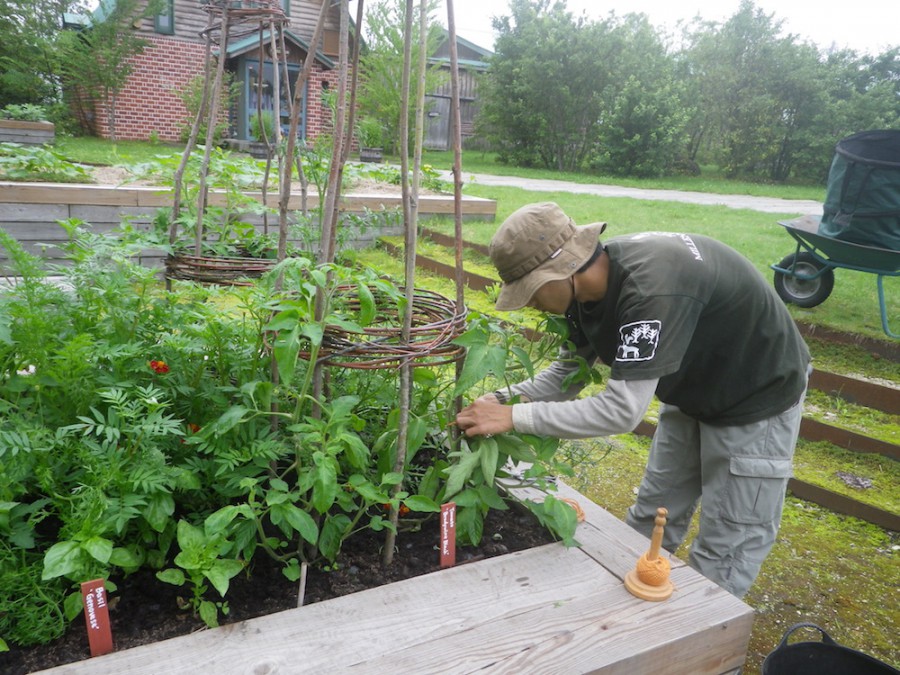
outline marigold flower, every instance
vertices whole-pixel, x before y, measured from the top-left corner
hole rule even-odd
[[[158,360],[149,360],[149,366],[152,370],[158,374],[164,374],[168,373],[170,369],[168,365],[164,361]]]

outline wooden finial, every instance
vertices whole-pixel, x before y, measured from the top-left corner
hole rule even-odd
[[[670,567],[668,559],[659,555],[666,523],[667,509],[660,507],[657,511],[654,528],[652,533],[650,549],[638,559],[635,570],[629,571],[624,580],[625,587],[635,596],[648,601],[662,601],[671,596],[674,586],[669,579]]]

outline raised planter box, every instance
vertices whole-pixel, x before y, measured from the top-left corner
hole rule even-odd
[[[66,240],[67,234],[57,221],[76,218],[91,224],[96,232],[110,232],[127,217],[136,227],[148,227],[157,209],[172,205],[171,193],[165,188],[140,186],[84,185],[38,183],[0,182],[0,226],[19,240],[28,251],[56,262],[59,251],[51,246]],[[400,194],[356,194],[342,195],[341,210],[346,213],[362,213],[366,211],[385,214],[383,226],[369,229],[352,243],[358,247],[373,245],[377,236],[402,234],[399,218],[391,219],[387,214],[402,207]],[[455,214],[453,195],[424,195],[419,198],[419,216]],[[493,220],[496,212],[495,200],[464,196],[462,202],[463,217]],[[149,266],[160,267],[165,257],[161,251],[148,251],[140,260]],[[300,210],[302,203],[299,193],[291,196],[288,209]],[[211,204],[224,204],[224,195],[214,192],[209,195]],[[267,205],[277,209],[279,195],[269,191]],[[307,205],[311,209],[318,205],[318,197],[310,194]],[[248,216],[247,220],[262,228],[259,216]],[[0,248],[0,271],[6,262],[6,252]],[[277,217],[270,217],[270,228],[277,228]],[[261,193],[250,193],[261,201]]]
[[[49,144],[55,141],[55,125],[48,122],[34,122],[0,119],[0,142],[8,142],[24,144]]]
[[[570,549],[554,544],[472,563],[312,605],[42,671],[47,674],[138,675],[213,673],[364,673],[368,674],[535,673],[599,673],[622,675],[657,672],[672,675],[720,675],[733,672],[744,663],[754,610],[674,558],[671,576],[677,590],[668,600],[653,603],[636,598],[627,591],[622,580],[649,546],[648,540],[567,486],[560,485],[560,496],[577,499],[587,516],[575,535],[582,546]]]

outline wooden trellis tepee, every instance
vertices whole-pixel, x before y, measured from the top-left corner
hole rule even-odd
[[[270,261],[217,260],[202,256],[205,233],[204,219],[209,197],[209,170],[215,131],[221,112],[224,73],[229,44],[243,40],[252,35],[258,35],[260,60],[267,51],[274,66],[271,96],[274,108],[271,139],[262,121],[263,111],[258,103],[259,126],[268,149],[263,194],[265,200],[267,182],[273,156],[278,158],[280,176],[284,172],[284,155],[275,151],[281,143],[280,108],[283,89],[290,87],[284,33],[288,20],[279,0],[244,0],[238,3],[227,0],[212,0],[202,5],[208,16],[207,25],[202,34],[205,41],[205,68],[201,104],[193,122],[188,140],[174,178],[174,194],[169,236],[170,245],[176,242],[181,219],[184,174],[189,160],[197,145],[201,129],[206,122],[206,133],[198,180],[194,250],[189,262],[169,259],[168,276],[178,278],[195,278],[200,281],[233,283],[239,275],[255,276],[271,267]],[[256,82],[258,102],[262,101],[263,79],[261,73]]]

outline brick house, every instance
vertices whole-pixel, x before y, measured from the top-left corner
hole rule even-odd
[[[202,33],[207,26],[209,15],[198,0],[165,0],[163,13],[135,23],[134,27],[148,43],[142,52],[134,57],[133,72],[117,98],[115,130],[118,139],[180,141],[183,129],[192,121],[180,95],[192,80],[205,72],[205,39]],[[231,34],[226,47],[226,68],[240,84],[240,93],[236,104],[230,112],[231,135],[238,139],[249,139],[249,119],[257,110],[256,85],[262,61],[263,93],[262,108],[272,110],[272,97],[265,94],[266,87],[271,88],[273,64],[264,51],[262,60],[259,51],[259,28],[250,33]],[[303,97],[300,134],[303,138],[314,138],[331,124],[331,115],[320,94],[337,82],[339,7],[335,5],[328,16],[321,48],[317,52],[312,72]],[[243,5],[258,6],[271,3],[283,10],[288,20],[284,33],[290,82],[292,86],[305,58],[323,0],[251,0]],[[95,135],[110,138],[106,102],[91,101],[84,107]],[[105,0],[94,14],[94,20],[101,20],[114,0]],[[287,106],[282,103],[282,124],[288,120]],[[264,30],[264,41],[268,45],[268,31]],[[282,102],[288,97],[282,86]]]

